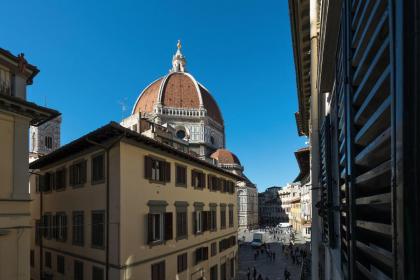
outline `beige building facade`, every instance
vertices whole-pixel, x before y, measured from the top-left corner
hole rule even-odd
[[[32,198],[31,213],[35,227],[31,242],[32,265],[31,272],[32,279],[107,279],[150,279],[154,280],[173,279],[235,279],[237,267],[237,202],[234,186],[240,177],[202,160],[114,123],[110,123],[64,146],[32,163],[31,168],[39,175],[30,177]]]
[[[39,71],[35,66],[28,64],[23,54],[16,56],[5,50],[0,48],[0,279],[29,279],[29,244],[31,228],[29,207],[30,199],[28,185],[29,170],[28,165],[28,133],[30,125],[37,126],[60,114],[56,111],[42,107],[33,103],[26,101],[26,86],[32,84],[32,80]]]

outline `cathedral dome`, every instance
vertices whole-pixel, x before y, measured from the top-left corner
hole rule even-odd
[[[202,112],[216,122],[223,126],[223,118],[220,110],[216,102],[207,89],[194,78],[191,74],[187,73],[185,68],[186,62],[184,57],[180,51],[180,44],[178,44],[178,49],[173,58],[173,67],[168,74],[154,81],[144,89],[138,98],[133,108],[132,114],[139,113],[144,114],[157,113],[157,107],[165,109],[186,109],[185,116],[204,116]]]
[[[241,165],[241,164],[237,156],[228,150],[224,149],[219,149],[210,155],[210,157],[218,161],[219,164],[234,164]]]

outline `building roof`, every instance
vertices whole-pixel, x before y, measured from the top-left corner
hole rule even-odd
[[[310,60],[311,56],[310,51],[310,35],[309,0],[289,0],[289,10],[291,31],[296,75],[296,80],[298,93],[299,111],[297,115],[295,115],[298,129],[298,133],[300,136],[309,135],[309,104],[311,92],[310,73]]]
[[[232,177],[238,180],[242,180],[243,178],[230,172],[216,166],[189,154],[176,149],[170,146],[140,134],[127,128],[126,128],[115,122],[110,122],[110,123],[91,132],[71,142],[48,154],[31,163],[30,165],[30,169],[39,169],[49,165],[87,149],[94,147],[96,143],[103,145],[114,139],[120,141],[123,139],[133,140],[162,151],[174,155],[183,159],[224,174],[227,176]]]
[[[238,158],[235,154],[230,151],[226,149],[217,149],[215,152],[210,155],[210,158],[212,158],[218,161],[219,163],[224,164],[236,164],[241,165],[241,164]]]
[[[6,50],[7,49],[0,48],[0,52],[1,64],[3,64],[9,67],[14,73],[21,72],[28,77],[26,81],[28,85],[32,84],[33,80],[34,77],[39,73],[39,69],[35,66],[31,64],[28,63],[24,57],[24,54],[22,53],[17,56],[13,55],[10,51]]]
[[[62,114],[55,110],[37,105],[37,104],[30,102],[18,97],[2,94],[0,94],[0,109],[4,110],[25,116],[30,118],[30,125],[34,126],[38,126]]]
[[[224,121],[220,110],[216,102],[208,90],[194,78],[191,74],[186,71],[185,66],[186,63],[185,58],[180,51],[180,43],[177,52],[173,58],[173,67],[168,74],[156,80],[147,86],[140,94],[132,110],[132,114],[139,113],[152,113],[155,105],[158,104],[164,108],[179,109],[205,109],[208,116],[219,124],[223,125]]]
[[[310,157],[310,151],[309,147],[299,148],[295,153],[295,156],[297,160],[299,166],[300,172],[299,174],[293,182],[304,181],[309,178],[310,170],[310,161],[309,163]]]

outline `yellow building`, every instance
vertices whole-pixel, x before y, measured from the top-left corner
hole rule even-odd
[[[28,64],[23,55],[15,56],[9,52],[0,48],[0,279],[29,279],[30,216],[29,209],[30,198],[28,187],[28,137],[29,125],[37,126],[60,114],[56,111],[42,107],[33,103],[26,101],[26,86],[32,84],[32,80],[39,71],[35,66]]]
[[[66,145],[34,162],[30,166],[40,176],[32,176],[30,186],[33,193],[31,211],[32,218],[37,226],[33,236],[31,253],[33,257],[31,278],[38,279],[42,276],[46,279],[150,279],[154,280],[173,279],[231,279],[236,277],[237,248],[236,241],[237,230],[236,199],[234,184],[242,178],[196,157],[154,140],[112,122]]]

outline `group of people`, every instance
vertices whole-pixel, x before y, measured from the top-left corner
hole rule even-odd
[[[255,280],[270,280],[268,276],[264,277],[266,278],[264,279],[260,273],[259,273],[257,278],[257,271],[254,265],[252,272],[252,277],[253,277],[252,279]],[[250,280],[251,280],[251,275],[251,271],[249,267],[248,268],[247,275],[247,279]]]
[[[265,253],[266,256],[268,260],[274,262],[276,257],[276,254],[274,250],[270,250],[270,246],[267,244],[267,245],[260,249],[256,249],[254,253],[254,260],[257,260],[260,254],[263,255]]]
[[[283,243],[282,247],[282,251],[288,260],[289,254],[294,265],[300,265],[304,259],[305,259],[307,254],[306,252],[307,251],[302,248],[296,247],[292,244],[290,244],[286,247]]]

